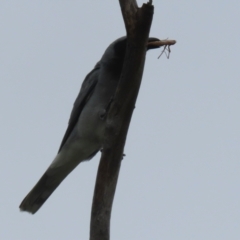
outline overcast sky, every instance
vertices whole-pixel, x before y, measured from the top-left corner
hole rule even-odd
[[[125,148],[126,156],[123,161],[113,207],[111,223],[111,240],[240,240],[240,234],[240,126],[240,71],[239,58],[240,54],[239,41],[240,37],[239,24],[240,4],[239,0],[167,1],[154,0],[155,12],[150,35],[162,39],[177,39],[177,44],[171,48],[172,52],[169,60],[163,55],[158,61],[159,49],[148,52],[142,84],[133,116]],[[59,187],[35,215],[20,212],[18,208],[21,201],[41,176],[55,156],[65,131],[72,107],[84,78],[100,58],[108,45],[117,38],[126,35],[118,1],[108,0],[102,1],[58,0],[1,0],[0,5],[0,100],[1,107],[0,124],[0,215],[0,240],[43,240],[88,239],[92,198],[100,153],[90,161],[80,164]],[[138,1],[139,5],[144,1]]]

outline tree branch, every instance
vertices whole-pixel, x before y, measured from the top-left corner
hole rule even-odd
[[[93,200],[91,217],[90,232],[90,240],[109,240],[110,230],[110,221],[112,205],[118,178],[125,142],[132,114],[134,108],[141,82],[145,59],[147,42],[153,15],[153,8],[151,1],[140,8],[139,9],[135,0],[119,0],[125,24],[127,35],[127,46],[124,63],[119,84],[108,114],[106,123],[105,140],[97,176]]]

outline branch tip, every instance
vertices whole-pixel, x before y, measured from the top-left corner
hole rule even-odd
[[[154,1],[150,0],[147,2],[147,5],[152,5],[152,2]]]

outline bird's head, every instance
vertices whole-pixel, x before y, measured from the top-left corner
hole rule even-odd
[[[108,66],[115,67],[119,68],[119,71],[122,67],[124,60],[127,44],[127,37],[125,36],[120,38],[119,38],[109,45],[109,46],[105,51],[101,59],[101,63]],[[159,46],[147,45],[146,48],[146,50],[155,49],[155,48],[159,48]],[[158,40],[160,39],[150,37],[148,40],[148,42],[160,41]]]

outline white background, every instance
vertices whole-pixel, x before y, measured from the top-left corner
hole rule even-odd
[[[123,161],[113,207],[111,223],[111,240],[240,240],[240,193],[239,189],[240,177],[240,107],[239,23],[240,5],[239,0],[167,1],[154,0],[155,12],[150,36],[161,38],[177,39],[177,44],[171,48],[172,52],[169,61],[164,55],[158,60],[161,49],[148,52],[142,84],[131,124],[125,149],[126,156]],[[35,215],[20,212],[18,208],[20,202],[41,176],[56,154],[66,128],[72,106],[84,78],[100,58],[108,45],[117,38],[126,35],[118,1],[108,0],[103,1],[51,0],[32,1],[18,0],[1,0],[0,5],[0,169],[0,240],[43,240],[88,239],[91,206],[96,174],[100,155],[76,168]]]

